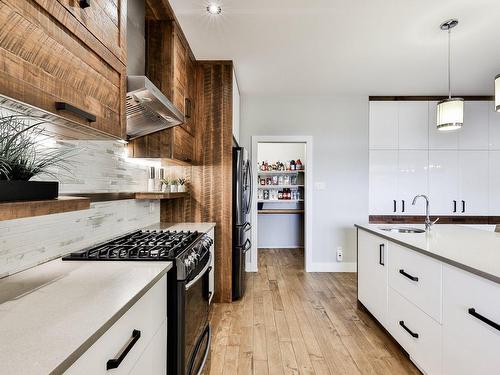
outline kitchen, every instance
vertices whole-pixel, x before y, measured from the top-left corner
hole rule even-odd
[[[267,374],[272,373],[488,374],[497,372],[500,314],[498,209],[500,98],[500,54],[493,48],[500,32],[494,16],[500,9],[494,0],[462,1],[345,4],[340,2],[300,3],[224,1],[212,2],[109,0],[0,0],[0,323],[1,373]],[[292,246],[265,244],[258,198],[259,174],[304,175],[295,181],[303,240]],[[256,143],[285,141],[306,143],[306,153],[284,158],[305,161],[302,171],[288,169],[291,161],[276,155],[279,170],[260,171]],[[284,210],[292,203],[274,200],[264,206]],[[279,221],[296,213],[262,215]],[[237,165],[237,147],[245,157]],[[451,123],[456,129],[443,131]]]

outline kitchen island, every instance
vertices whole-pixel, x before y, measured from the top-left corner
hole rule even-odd
[[[358,300],[402,347],[421,371],[427,374],[483,374],[496,373],[500,367],[498,352],[500,345],[500,234],[456,225],[435,225],[430,232],[414,233],[400,233],[385,225],[356,225],[358,232]]]

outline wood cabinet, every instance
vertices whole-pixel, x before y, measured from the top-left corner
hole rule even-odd
[[[124,134],[125,118],[125,65],[59,2],[50,2],[39,0],[18,1],[12,0],[0,0],[0,24],[6,25],[0,29],[0,58],[2,65],[0,72],[0,94],[57,115],[70,134],[74,127],[104,137],[122,138]],[[57,102],[67,103],[66,110],[57,110]],[[109,21],[102,19],[103,26]]]

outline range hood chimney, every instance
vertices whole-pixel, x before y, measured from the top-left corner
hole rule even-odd
[[[145,75],[145,7],[144,0],[127,0],[127,49],[128,53],[127,68],[127,89],[126,102],[127,136],[129,140],[184,123],[184,116],[168,99]]]

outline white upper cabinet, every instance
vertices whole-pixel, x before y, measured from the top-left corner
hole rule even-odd
[[[369,111],[369,147],[372,149],[398,149],[398,102],[392,101],[374,101],[370,102]]]
[[[416,195],[428,193],[428,150],[400,150],[398,161],[398,196],[399,214],[408,215],[423,215],[425,212],[425,201],[421,199],[417,201],[415,206],[412,205],[412,200]]]
[[[488,215],[488,197],[489,189],[488,185],[489,155],[489,151],[459,151],[459,202],[457,211],[461,214],[468,215]]]
[[[454,150],[445,151],[443,150],[429,151],[429,188],[430,210],[432,215],[454,215],[459,213],[458,180],[459,180],[458,157],[458,151]]]
[[[429,136],[429,149],[434,150],[454,150],[458,149],[458,131],[444,132],[446,131],[439,131],[437,128],[437,101],[429,101],[428,104],[428,108],[429,118],[428,122]]]
[[[397,202],[398,158],[398,150],[375,150],[370,152],[369,169],[369,210],[370,214],[394,214],[399,206],[399,202]]]
[[[500,112],[496,112],[494,106],[494,102],[489,102],[488,110],[489,116],[488,120],[489,124],[489,150],[500,150]]]
[[[490,193],[489,198],[489,215],[496,216],[500,216],[500,157],[500,151],[490,151],[489,156],[489,189]]]
[[[488,150],[489,118],[489,112],[491,109],[491,102],[487,101],[465,101],[464,106],[464,124],[462,128],[457,131],[458,135],[458,141],[459,149],[464,150]]]
[[[399,106],[398,122],[399,128],[398,132],[399,142],[399,149],[428,149],[428,103],[424,101],[400,101]]]

